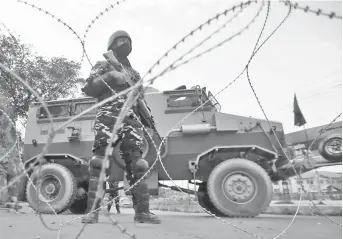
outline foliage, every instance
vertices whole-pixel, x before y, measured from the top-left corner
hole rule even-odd
[[[21,43],[19,37],[15,37],[11,34],[12,36],[0,35],[0,62],[8,68],[16,73],[27,83],[45,100],[71,97],[75,96],[75,92],[77,88],[84,80],[79,78],[80,64],[62,57],[54,57],[50,59],[38,55],[31,50],[31,46]],[[5,95],[9,99],[7,107],[12,109],[15,121],[19,119],[27,119],[29,105],[37,100],[33,93],[8,73],[0,69],[0,95]]]
[[[11,112],[7,111],[5,106],[7,102],[5,98],[0,97],[0,155],[0,188],[2,191],[0,194],[0,204],[5,203],[8,197],[17,195],[10,195],[15,194],[16,188],[19,184],[16,184],[8,190],[2,190],[2,188],[6,187],[9,180],[14,178],[22,172],[22,168],[20,153],[16,143],[16,131],[13,125],[10,120],[13,120],[13,111]],[[4,157],[9,150],[11,152]],[[19,143],[21,143],[21,139],[19,137]],[[7,116],[11,117],[8,120]],[[13,146],[17,146],[13,149],[12,148]],[[5,112],[7,115],[6,117]]]
[[[79,84],[83,84],[84,80],[79,78],[80,64],[62,57],[47,58],[39,55],[33,51],[30,45],[22,43],[19,37],[12,34],[6,35],[0,33],[0,63],[22,78],[33,90],[45,100],[74,97]],[[3,157],[16,143],[17,132],[15,123],[19,121],[26,121],[30,104],[38,101],[34,94],[13,76],[0,67],[0,107],[10,118],[14,125],[9,120],[3,112],[0,112],[0,158],[4,158],[0,161],[0,188],[6,187],[7,183],[23,171],[20,152],[23,144],[19,134],[19,149],[17,146],[5,157]],[[18,185],[16,185],[8,190],[4,190],[0,195],[0,202],[5,202],[15,192]]]

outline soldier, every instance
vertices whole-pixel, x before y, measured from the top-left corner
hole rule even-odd
[[[113,95],[113,90],[117,93],[130,87],[126,79],[129,77],[133,83],[140,80],[140,75],[132,68],[127,56],[131,53],[132,47],[132,42],[128,33],[124,31],[117,31],[111,35],[108,44],[107,50],[112,50],[115,56],[124,68],[124,72],[115,71],[107,61],[101,61],[96,63],[85,86],[82,90],[86,95],[94,97],[101,101]],[[128,95],[123,95],[110,102],[109,102],[98,108],[94,126],[95,138],[92,149],[93,153],[89,168],[90,176],[90,180],[88,194],[88,213],[95,200],[96,194],[102,162],[104,158],[106,148],[108,144],[117,118]],[[140,117],[137,113],[136,107],[132,107],[129,111],[118,133],[120,141],[119,146],[119,154],[124,161],[130,185],[132,185],[140,179],[146,173],[149,168],[148,162],[142,158],[143,130]],[[152,223],[156,224],[161,223],[160,219],[155,215],[149,211],[149,193],[146,180],[145,178],[132,189],[132,199],[135,212],[134,221],[141,223]],[[98,222],[98,210],[82,218],[82,223],[94,223]],[[107,173],[108,174],[114,160],[115,152],[110,157]],[[111,90],[102,83],[102,79],[113,89]],[[113,152],[117,150],[112,145]],[[98,201],[96,208],[101,204]]]
[[[118,214],[122,213],[120,211],[120,206],[119,201],[120,198],[118,192],[118,182],[116,181],[108,181],[109,187],[111,190],[109,194],[109,201],[111,201],[107,206],[107,211],[110,212],[113,203],[112,201],[115,197],[115,204],[117,212]]]

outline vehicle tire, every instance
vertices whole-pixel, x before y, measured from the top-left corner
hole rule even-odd
[[[321,156],[327,160],[333,162],[342,161],[342,135],[334,134],[333,134],[322,139],[319,144],[318,146],[318,150]]]
[[[208,211],[217,216],[226,216],[218,210],[213,204],[211,201],[207,192],[207,188],[205,186],[201,185],[202,186],[199,186],[198,192],[201,192],[201,195],[198,195],[198,201],[199,205]]]
[[[77,195],[74,201],[69,208],[69,211],[74,214],[86,214],[87,209],[87,205],[88,195],[87,196],[88,190],[88,184],[87,187],[82,186],[78,186],[77,191],[82,190],[86,193],[81,196]]]
[[[31,181],[36,185],[37,193],[34,187],[30,181],[27,184],[26,192],[27,200],[32,209],[39,213],[48,214],[57,213],[61,213],[68,209],[75,199],[76,195],[76,184],[75,179],[72,173],[65,167],[61,165],[53,163],[49,163],[44,165],[40,167],[39,174],[39,181],[38,179],[36,170],[31,176]],[[50,206],[46,203],[43,201],[47,201],[50,205]]]
[[[222,213],[230,217],[254,217],[265,211],[270,204],[272,197],[273,190],[272,183],[269,176],[263,168],[254,162],[245,159],[237,158],[233,159],[227,160],[219,164],[212,170],[207,183],[208,194],[214,206]]]

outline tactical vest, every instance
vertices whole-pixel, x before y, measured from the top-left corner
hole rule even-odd
[[[137,72],[132,68],[127,66],[123,66],[127,75],[127,77],[130,77],[133,82],[137,82],[138,79],[139,81],[139,76]],[[98,101],[101,101],[105,99],[110,97],[110,96],[114,95],[113,91],[111,91],[107,86],[99,97],[97,97]],[[112,89],[117,93],[121,93],[120,92],[129,88],[130,88],[130,86],[127,82],[125,85],[112,85]],[[136,102],[132,107],[133,111],[137,114],[136,106]],[[105,72],[103,72],[103,74],[107,72],[112,70],[108,64],[109,70]],[[127,98],[126,94],[125,96],[124,94],[124,98]],[[115,102],[115,101],[116,100],[112,101]]]

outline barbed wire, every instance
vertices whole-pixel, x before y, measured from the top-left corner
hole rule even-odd
[[[305,100],[312,99],[313,97],[322,96],[327,94],[336,89],[338,88],[336,87],[340,87],[339,89],[343,89],[340,86],[342,86],[342,83],[338,84],[337,84],[329,88],[324,91],[321,91],[311,95],[304,97],[298,97],[298,99]],[[283,107],[277,112],[283,112],[287,109],[289,109],[293,106],[289,105],[288,107]]]
[[[110,87],[109,86],[109,88],[110,88]],[[138,183],[138,182],[137,181],[137,183]]]
[[[118,139],[118,133],[122,123],[129,110],[136,101],[140,95],[136,93],[138,89],[133,89],[135,90],[130,91],[124,104],[117,118],[113,128],[111,136],[109,141],[110,143],[106,146],[105,157],[102,161],[101,170],[99,178],[98,189],[97,191],[95,200],[92,207],[90,211],[93,212],[96,208],[97,203],[103,198],[103,183],[106,177],[106,171],[105,173],[106,167],[107,163],[108,165],[109,155],[111,154],[112,150],[112,144],[114,144]],[[147,173],[129,188],[131,189],[135,186],[140,183],[148,173]],[[76,239],[79,238],[79,237],[84,230],[88,223],[85,223],[79,233],[76,237]],[[119,225],[119,222],[118,224],[115,225]],[[126,190],[127,191],[130,189]]]
[[[200,30],[205,26],[210,25],[213,20],[217,20],[220,16],[225,15],[230,11],[234,11],[236,7],[234,7],[229,10],[225,10],[221,15],[219,14],[194,30],[188,35],[182,39],[176,44],[163,56],[159,59],[142,79],[139,83],[118,94],[115,93],[114,95],[86,110],[88,112],[104,104],[113,100],[121,95],[129,94],[122,111],[121,111],[115,126],[114,127],[111,138],[111,142],[115,141],[117,137],[116,131],[118,131],[120,123],[130,107],[134,103],[138,97],[137,92],[134,96],[134,92],[143,84],[143,80],[146,75],[151,73],[152,69],[159,65],[161,60],[167,57],[170,52],[177,49],[180,44],[184,42],[187,37],[192,36],[196,31]],[[272,35],[273,35],[278,28],[257,48],[260,39],[268,17],[269,13],[270,1],[268,1],[268,8],[265,22],[262,29],[261,33],[256,43],[252,54],[243,72],[233,81],[216,94],[217,95],[222,92],[240,78],[241,75],[246,71],[248,76],[248,67],[251,61],[257,52],[268,39]],[[198,47],[195,47],[182,56],[168,67],[157,77],[150,79],[148,83],[151,83],[159,77],[172,70],[176,69],[176,68],[189,62],[189,59],[182,62],[178,65],[173,65],[178,61],[182,60],[184,56],[192,52],[192,51]],[[86,30],[83,41],[80,38],[72,28],[63,21],[61,23],[70,29],[78,38],[81,43],[83,49],[83,53],[82,60],[84,55],[88,56],[87,55],[84,47],[85,43],[86,36],[90,29],[94,23],[104,13],[100,13],[92,22]],[[46,147],[51,143],[52,138],[50,142],[49,139],[54,137],[55,131],[52,125],[52,119],[50,113],[45,104],[45,102],[36,96],[42,104],[48,114],[48,116],[52,129],[49,135],[49,137],[45,146]],[[159,146],[156,159],[153,165],[149,169],[149,173],[158,160],[160,161],[163,168],[166,173],[171,181],[175,184],[173,180],[169,175],[161,159],[161,147],[165,139],[163,139]],[[123,233],[131,237],[131,238],[135,238],[135,235],[129,232],[116,221],[109,216],[109,218],[112,222],[113,225],[118,227],[121,231]],[[108,160],[109,150],[112,144],[109,144],[106,150],[105,159],[103,162],[101,176],[99,181],[104,180],[103,174],[104,176],[105,164]],[[60,19],[49,13],[39,8],[34,5],[18,0],[18,2],[21,2],[46,13],[60,22]],[[316,11],[317,15],[325,15],[331,18],[340,18],[333,14],[328,15],[320,11]],[[44,157],[45,151],[46,148],[44,148],[39,156],[38,156],[36,161],[40,162],[42,157]],[[256,235],[245,230],[237,227],[236,228],[245,232],[255,237],[260,238],[260,236]],[[68,121],[69,123],[82,115],[86,113],[85,111],[69,120]],[[100,186],[97,193],[97,199],[101,198],[102,190]],[[220,28],[214,32],[207,38],[203,42],[209,39],[221,29],[225,24]],[[140,182],[148,173],[140,179],[140,180],[124,192],[126,192],[132,188]],[[244,3],[240,3],[241,10],[243,10],[243,6],[249,5],[251,1]],[[27,88],[34,93],[33,89],[23,83],[26,83],[19,80]],[[11,71],[8,71],[5,66],[1,64],[0,67],[11,74]],[[294,4],[289,4],[289,9],[298,7]],[[183,121],[183,120],[196,111],[194,110],[183,119],[177,125]],[[66,223],[60,225],[59,234]],[[66,123],[61,126],[58,128],[62,128],[68,124]],[[210,213],[210,214],[223,221],[224,220]],[[288,5],[288,1],[281,1]],[[202,54],[192,59],[195,59],[203,55],[203,54]],[[155,148],[157,148],[153,140],[151,140],[153,143]],[[308,12],[313,12],[313,10],[307,9]],[[92,65],[88,57],[87,56],[88,61]],[[146,131],[149,136],[150,138],[150,134]],[[38,168],[41,167],[39,163]],[[18,79],[15,75],[14,78]],[[117,197],[116,198],[110,201],[114,201]],[[94,209],[95,203],[92,208]],[[118,1],[116,5],[119,5]],[[220,46],[224,43],[221,44],[217,45]],[[84,224],[85,227],[88,224]],[[91,210],[91,211],[95,211],[97,210]],[[80,234],[83,232],[81,230]],[[257,15],[258,17],[259,11]],[[245,30],[248,28],[247,26]],[[211,48],[214,49],[215,47]]]
[[[285,21],[289,16],[291,12],[291,7],[290,5],[289,10],[289,11],[287,15],[284,19],[279,25],[267,38],[258,48],[252,55],[245,69],[246,69],[248,75],[248,67],[250,63],[250,62],[256,53],[263,45],[276,31]],[[298,213],[299,212],[302,195],[300,193],[300,200],[295,214],[291,222],[280,234],[273,238],[276,239],[283,235],[290,227],[293,223]],[[167,134],[171,132],[171,130],[176,128],[179,124],[187,118],[193,113],[207,102],[205,102],[205,103],[198,107],[189,114],[183,118],[180,122],[171,129]],[[222,92],[225,89],[237,80],[240,76],[245,70],[239,75],[239,76],[226,87],[218,93],[215,96]],[[315,204],[314,205],[317,209],[318,210],[325,215]],[[340,224],[334,221],[327,217],[331,221],[339,225],[341,225]],[[258,40],[254,48],[255,50],[258,43]],[[275,132],[273,132],[277,140],[277,136]],[[281,146],[282,149],[282,144],[278,140],[278,142]],[[270,123],[267,117],[266,117],[269,124],[271,124]],[[293,168],[297,175],[297,173],[294,167]],[[287,156],[287,160],[290,161],[288,157]],[[165,172],[166,172],[165,168],[163,167]],[[262,34],[263,29],[260,33]],[[175,185],[176,186],[177,186],[173,181],[172,181]],[[272,127],[271,127],[273,131],[274,131]],[[212,213],[209,214],[213,215]]]
[[[48,142],[43,149],[41,153],[41,154],[38,155],[36,160],[28,170],[24,169],[23,173],[18,177],[17,177],[11,182],[7,184],[7,188],[10,187],[16,183],[25,175],[28,179],[28,183],[32,183],[31,184],[34,188],[36,192],[37,200],[37,210],[40,220],[45,227],[49,230],[54,231],[58,230],[59,229],[50,228],[47,223],[46,224],[39,209],[39,200],[38,191],[34,183],[31,179],[28,174],[29,171],[35,167],[35,170],[36,175],[38,178],[37,184],[39,185],[39,181],[40,177],[39,176],[42,164],[42,160],[44,157],[45,152],[52,141],[55,134],[54,130],[52,125],[52,131],[50,135],[48,137]],[[37,99],[43,103],[43,107],[46,111],[47,107],[44,102],[44,100],[40,97],[38,93],[34,91],[33,90],[28,84],[15,73],[10,71],[8,68],[0,63],[0,68],[8,73],[22,84],[32,92],[37,98]],[[48,202],[43,198],[43,202],[46,203],[53,212],[58,218],[60,222],[60,225],[62,225],[61,221],[59,217],[56,212]],[[17,45],[19,44],[18,40],[14,37],[4,23],[2,23],[5,28],[11,36]],[[48,114],[50,122],[52,122],[51,114],[47,110]],[[38,161],[39,162],[38,166],[34,167]],[[1,193],[5,189],[6,191],[6,186],[4,189],[0,190]],[[30,6],[35,7],[34,5],[30,5]],[[24,59],[25,55],[23,55]],[[18,135],[16,138],[18,139]],[[20,154],[19,157],[20,159]]]
[[[309,147],[308,149],[310,152],[312,148],[315,143],[319,138],[325,131],[328,128],[338,119],[341,117],[342,113],[341,113],[333,119],[328,125],[321,130],[318,132],[320,132],[312,142]]]
[[[16,145],[18,148],[18,157],[19,161],[21,157],[20,154],[19,136],[17,130],[16,133],[16,140],[13,147],[7,152],[11,152],[15,147]],[[38,209],[38,214],[41,221],[44,226],[49,230],[54,231],[58,230],[59,229],[54,229],[49,227],[47,223],[46,224],[42,217],[42,216],[39,212],[39,206]],[[15,128],[15,124],[14,124],[8,114],[3,110],[2,110],[0,106],[0,110],[7,119],[9,122],[11,126]],[[37,200],[39,200],[37,187],[36,187],[31,179],[27,173],[26,174],[25,176],[28,178],[28,182],[32,184],[37,193]],[[59,220],[60,224],[61,226],[62,224],[62,222],[60,218],[57,214],[53,209],[49,203],[43,198],[43,202],[47,204],[55,213],[55,214]],[[0,191],[1,192],[12,186],[11,184],[9,184],[5,185],[5,188]],[[25,168],[20,160],[21,163],[21,165],[20,163],[21,168]],[[1,64],[0,62],[0,66],[1,68]],[[7,154],[4,155],[7,156]]]
[[[289,16],[291,12],[291,6],[289,7],[289,11],[288,13],[284,19],[278,26],[263,42],[257,49],[257,47],[268,19],[269,13],[270,1],[268,1],[268,8],[265,20],[263,26],[256,43],[254,47],[253,53],[252,53],[247,65],[243,71],[240,75],[246,71],[248,71],[248,67],[251,61],[256,54],[257,52],[266,42],[280,27],[285,21]],[[298,213],[300,207],[301,197],[300,195],[300,201],[294,217],[290,224],[279,234],[272,239],[276,239],[278,238],[282,235],[289,229]],[[235,227],[236,228],[242,231],[245,231],[226,221],[217,216],[203,208],[203,210],[210,214],[210,215],[214,216],[218,219],[219,219],[225,223]],[[185,117],[167,133],[167,134],[177,127],[177,125],[178,125],[194,112],[195,111],[193,111]],[[177,186],[173,181],[167,172],[163,164],[162,165],[162,166],[164,170],[175,185],[177,188]],[[262,238],[254,234],[251,234],[248,232],[251,235],[255,237],[260,238]],[[207,103],[206,101],[203,105]],[[181,188],[179,190],[182,192]],[[195,177],[194,175],[194,179],[195,181]],[[237,80],[239,77],[238,75]],[[217,93],[215,96],[218,95]],[[220,93],[222,92],[221,90]]]
[[[201,31],[205,27],[210,26],[213,21],[217,21],[218,20],[222,17],[227,15],[230,11],[234,12],[237,7],[241,7],[241,8],[246,5],[250,5],[253,2],[257,3],[258,1],[256,0],[254,1],[248,1],[234,6],[230,8],[226,9],[222,12],[207,20],[192,30],[186,35],[183,37],[175,44],[161,57],[155,62],[152,67],[150,67],[146,74],[144,74],[142,78],[144,81],[144,79],[147,75],[151,74],[153,69],[160,65],[161,61],[168,57],[170,53],[177,50],[181,44],[182,44],[189,38],[193,37],[193,36],[196,32]]]
[[[44,10],[43,8],[39,7],[34,4],[31,4],[25,1],[19,0],[16,1],[25,5],[29,6],[39,11],[40,12],[44,13],[49,16],[55,20],[57,20],[57,22],[61,24],[68,29],[69,29],[72,34],[75,35],[81,44],[84,51],[83,43],[80,37],[74,29],[68,24],[60,18],[56,16],[48,11]]]
[[[48,11],[44,10],[44,9],[33,4],[31,4],[25,1],[19,0],[17,0],[17,2],[22,3],[27,6],[29,6],[39,11],[40,12],[44,13],[52,18],[65,27],[77,38],[82,47],[82,60],[85,55],[87,59],[90,64],[91,65],[92,65],[88,56],[85,49],[84,44],[81,38],[80,37],[72,27],[61,19]],[[71,79],[67,78],[61,85],[61,88]],[[53,96],[59,92],[56,91],[60,89],[58,89],[51,95]]]
[[[250,86],[262,112],[269,125],[269,126],[273,132],[274,136],[276,139],[278,143],[280,148],[283,149],[283,147],[277,136],[275,131],[271,124],[269,119],[261,103],[253,86],[249,75],[249,67],[248,69],[249,64],[248,63],[246,72],[247,74],[247,78]],[[302,192],[307,193],[308,193],[302,185],[302,190],[300,193],[300,201],[299,201],[295,215],[294,215],[290,225],[286,228],[289,228],[293,222],[294,222],[300,207],[301,203]],[[311,202],[314,206],[320,212],[328,219],[332,222],[336,224],[341,226],[342,225],[337,222],[336,222],[330,218],[316,206],[314,202],[310,199]],[[286,17],[277,28],[279,28],[285,21],[289,16],[291,12],[292,6],[291,4],[290,6],[289,12]],[[298,173],[293,166],[293,169],[297,176],[297,177],[301,179],[301,177]],[[317,139],[321,134],[321,132],[312,143],[309,148],[310,151],[311,147]],[[287,159],[289,163],[291,162],[286,152],[285,154]],[[285,231],[279,234],[280,237]],[[335,121],[340,115],[333,120]]]
[[[65,124],[66,126],[69,122],[69,121],[64,124],[64,126],[63,124],[60,128],[64,127]],[[79,115],[74,118],[77,118],[79,116],[81,115]],[[75,120],[73,119],[69,120],[71,121]],[[91,110],[90,108],[89,111]],[[82,112],[85,113],[87,112]],[[233,7],[233,9],[234,9],[234,8]],[[117,96],[118,96],[118,95],[117,94]],[[95,107],[94,106],[94,108],[95,108]],[[57,130],[58,130],[58,129],[57,128]]]
[[[82,46],[83,51],[80,63],[82,65],[85,55],[90,65],[93,67],[93,66],[87,54],[85,47],[85,43],[86,37],[88,33],[91,28],[99,18],[112,9],[114,9],[115,5],[116,4],[112,4],[107,7],[96,16],[91,22],[86,29],[82,41],[80,37],[76,32],[76,31],[72,29],[69,25],[53,14],[38,7],[32,4],[27,4],[29,3],[19,0],[16,1],[21,2],[36,9],[45,13],[55,19],[64,26],[68,28],[78,39]],[[53,92],[47,100],[51,100],[57,94],[59,90],[63,88],[65,85],[70,79],[68,77],[65,81],[60,84],[60,87]],[[125,2],[128,0],[120,0],[122,1],[117,1],[116,5],[120,5],[120,4]]]
[[[82,59],[84,55],[86,58],[89,64],[93,67],[93,64],[92,64],[88,55],[85,48],[83,41],[73,28],[61,19],[56,16],[48,11],[45,10],[33,4],[31,4],[25,1],[20,0],[16,0],[20,3],[22,3],[35,9],[39,11],[40,12],[42,12],[56,20],[57,20],[57,22],[62,24],[63,26],[67,28],[72,32],[74,36],[76,36],[78,40],[82,47],[83,52]],[[110,88],[106,82],[102,79],[102,76],[100,76],[102,81],[103,81],[108,88]],[[68,80],[70,79],[66,79],[61,85],[65,85]],[[119,2],[118,3],[119,5]]]
[[[326,16],[330,18],[331,19],[335,18],[338,19],[342,19],[342,16],[338,15],[334,12],[328,13],[323,12],[323,10],[319,8],[320,9],[314,10],[312,9],[308,6],[305,7],[299,6],[300,5],[296,2],[292,3],[291,1],[292,8],[294,8],[296,10],[303,10],[306,14],[307,12],[316,14],[318,16]],[[285,3],[288,1],[282,0],[280,0],[280,2]]]
[[[104,165],[105,165],[108,159],[109,151],[111,147],[110,143],[106,149],[107,153],[105,155],[105,160],[104,158],[102,170],[99,182],[99,187],[98,185],[99,190],[102,190],[102,187],[103,181],[105,177],[105,169]],[[110,142],[112,142],[116,140],[114,136],[118,135],[114,132],[114,131],[118,130],[123,118],[121,120],[121,115],[123,112],[123,117],[126,113],[128,113],[123,110],[122,110],[117,120],[113,130],[114,130]],[[123,109],[127,109],[126,111],[131,108],[132,104],[136,101],[139,96],[138,94],[137,96],[132,99],[134,100],[131,100],[127,99],[125,103],[129,102],[131,102],[126,105],[123,106]],[[146,175],[150,172],[153,167],[154,166],[151,166],[146,174],[131,187],[132,188],[136,185],[142,180],[143,180]],[[77,238],[81,235],[85,228],[87,224],[88,223],[85,223],[81,230],[76,237]],[[227,25],[228,24],[224,24],[223,26],[213,33],[218,33],[223,27]],[[92,211],[94,211],[97,201],[95,201],[91,210]],[[159,157],[157,157],[154,163],[154,165],[157,161]],[[101,192],[98,196],[99,196],[100,199],[102,197]],[[109,203],[115,200],[117,197],[108,202]],[[154,143],[154,146],[157,152],[157,148],[155,144]],[[153,140],[149,134],[149,138],[150,137],[152,142],[154,141]],[[205,41],[210,38],[211,37],[209,37],[205,39]],[[201,43],[196,46],[198,47],[202,44]],[[243,8],[243,4],[241,4],[242,10]],[[138,89],[139,86],[135,88]],[[230,20],[227,22],[231,22]],[[139,81],[143,81],[142,79]],[[158,152],[159,156],[160,152]],[[130,93],[132,92],[131,90]],[[126,190],[127,191],[130,189]]]
[[[87,27],[84,33],[82,41],[83,42],[83,46],[85,46],[85,43],[87,35],[97,20],[98,20],[107,13],[111,10],[114,9],[115,5],[120,5],[120,4],[125,2],[128,0],[120,0],[122,1],[117,1],[116,4],[112,4],[108,6],[102,11],[97,15],[96,16]],[[81,58],[81,63],[83,62],[85,54],[84,55],[84,51],[83,54]]]
[[[262,4],[255,16],[253,18],[246,26],[236,33],[227,38],[211,47],[199,53],[192,57],[187,59],[187,60],[181,61],[183,58],[190,53],[203,44],[207,39],[201,42],[197,45],[189,50],[189,51],[182,55],[162,71],[161,72],[161,73],[154,77],[150,79],[147,81],[152,83],[151,84],[158,78],[162,76],[166,73],[175,70],[180,67],[191,62],[193,60],[197,59],[206,54],[211,52],[211,51],[220,47],[232,40],[236,37],[239,36],[245,31],[255,22],[257,18],[260,14],[262,10],[263,4]],[[215,31],[214,33],[215,35],[219,32]],[[177,64],[176,63],[180,61],[182,62],[179,62],[181,63]]]

